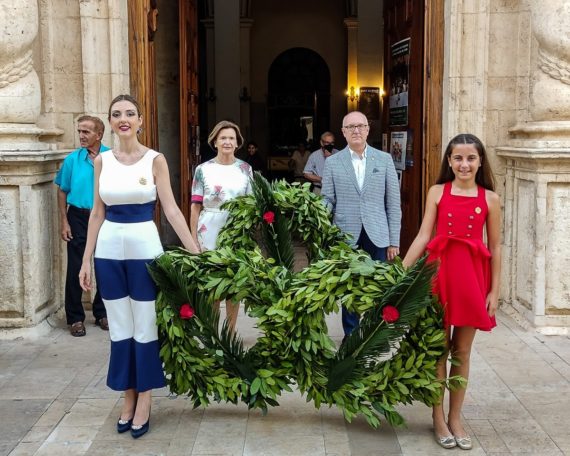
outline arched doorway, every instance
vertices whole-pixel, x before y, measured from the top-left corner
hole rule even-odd
[[[316,52],[307,48],[292,48],[278,55],[270,66],[268,74],[268,115],[271,157],[285,157],[301,142],[313,143],[320,132],[329,129],[330,109],[330,71],[324,59]]]

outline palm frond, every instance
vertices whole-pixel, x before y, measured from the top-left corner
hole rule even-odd
[[[261,211],[264,211],[264,208],[274,206],[273,191],[271,185],[259,172],[255,172],[251,180],[251,186],[253,195]]]
[[[429,292],[432,278],[435,271],[435,265],[426,263],[425,256],[411,268],[401,280],[384,293],[380,305],[366,313],[368,317],[363,319],[361,324],[347,339],[341,346],[336,357],[330,362],[327,389],[333,391],[354,378],[357,374],[365,369],[367,364],[389,354],[392,348],[396,346],[399,339],[404,336],[406,331],[415,320],[420,311],[430,303]],[[391,305],[397,308],[400,314],[397,322],[390,324],[385,322],[382,318],[382,308],[386,305]],[[347,362],[346,358],[353,358],[355,362]]]
[[[265,224],[262,225],[263,242],[269,256],[275,259],[278,264],[286,267],[289,271],[293,271],[294,259],[294,251],[292,243],[291,234],[288,221],[282,213],[275,213],[275,222],[271,225]]]

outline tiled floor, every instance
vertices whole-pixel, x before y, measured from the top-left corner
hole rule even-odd
[[[337,409],[317,410],[296,392],[282,396],[280,407],[271,409],[266,417],[257,411],[248,412],[245,406],[215,404],[205,410],[192,408],[192,404],[183,397],[170,398],[167,390],[155,391],[150,433],[136,441],[128,434],[118,435],[114,429],[120,408],[120,396],[105,386],[108,351],[108,334],[91,324],[87,325],[88,335],[82,338],[72,338],[61,320],[49,319],[54,328],[48,335],[35,340],[0,340],[0,455],[221,455],[445,455],[452,451],[462,453],[461,449],[443,450],[432,439],[430,410],[421,404],[400,409],[407,421],[407,428],[393,429],[385,424],[377,430],[369,428],[362,418],[347,424]],[[544,336],[522,329],[507,316],[500,313],[498,327],[491,333],[478,333],[473,351],[471,379],[464,408],[464,419],[474,439],[474,447],[469,455],[570,455],[570,339],[563,336]],[[238,327],[246,342],[253,343],[255,336],[251,320],[241,315]],[[339,317],[329,316],[330,332],[338,340],[341,336]]]

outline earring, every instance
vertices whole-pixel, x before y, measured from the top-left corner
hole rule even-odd
[[[139,134],[142,132],[142,127],[140,127],[138,128],[136,133]]]

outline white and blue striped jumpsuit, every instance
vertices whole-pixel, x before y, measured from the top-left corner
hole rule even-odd
[[[149,149],[139,161],[131,165],[125,165],[119,162],[111,151],[102,155],[102,168],[99,181],[99,194],[106,207],[106,217],[99,231],[95,253],[95,270],[99,288],[107,311],[111,342],[111,350],[107,383],[111,389],[119,391],[134,389],[140,392],[165,386],[165,379],[160,358],[155,309],[156,287],[147,270],[147,264],[163,252],[158,231],[152,219],[156,201],[156,190],[152,169],[154,159],[159,153]]]

